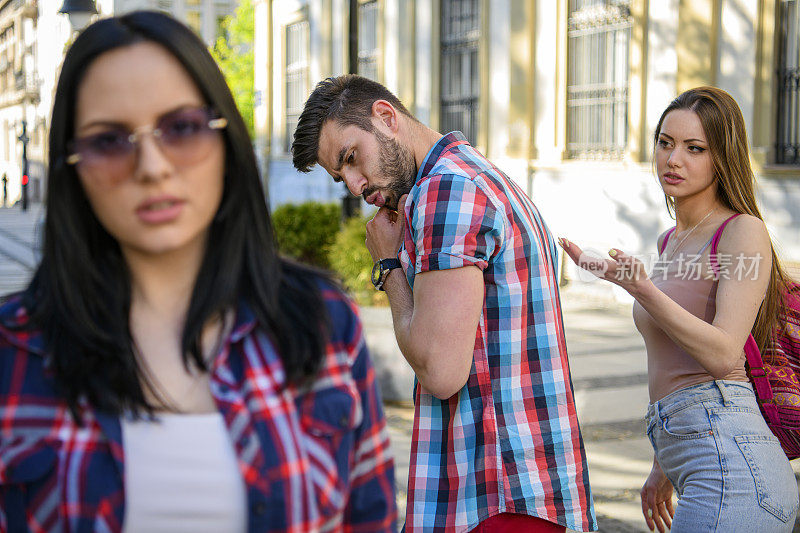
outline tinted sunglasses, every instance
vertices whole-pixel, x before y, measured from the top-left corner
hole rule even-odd
[[[151,135],[166,158],[176,166],[187,166],[201,161],[209,152],[213,142],[219,135],[219,131],[227,126],[227,121],[210,108],[183,108],[166,114],[160,117],[154,126],[144,126],[133,131],[120,126],[110,126],[106,130],[73,140],[67,144],[68,154],[66,164],[74,165],[84,176],[101,179],[118,179],[128,177],[134,172],[137,162],[137,148],[144,135]]]

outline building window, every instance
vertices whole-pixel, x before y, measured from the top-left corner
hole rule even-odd
[[[470,143],[475,144],[477,140],[478,126],[478,106],[480,94],[479,57],[480,22],[480,0],[441,0],[441,110],[440,129],[444,132],[458,130],[464,133]]]
[[[567,156],[571,158],[590,158],[619,159],[623,156],[628,136],[628,97],[629,54],[632,20],[630,12],[630,0],[569,0],[568,32],[567,130]]]
[[[778,75],[778,87],[776,163],[800,165],[800,4],[797,0],[781,0],[780,5],[780,49]]]
[[[309,41],[308,24],[306,20],[286,26],[286,33],[286,123],[285,148],[289,153],[298,120],[309,92],[308,54]]]
[[[377,0],[373,0],[360,4],[358,8],[358,74],[377,81],[378,79],[378,59],[379,55],[378,38],[378,4]]]

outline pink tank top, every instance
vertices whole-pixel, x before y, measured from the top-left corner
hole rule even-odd
[[[650,275],[654,285],[682,307],[708,323],[712,323],[716,313],[716,297],[718,282],[714,278],[709,259],[711,239],[696,252],[679,251],[668,263],[664,252]],[[673,341],[660,327],[642,306],[635,302],[633,309],[634,322],[645,342],[648,364],[649,392],[651,402],[656,401],[679,389],[716,379],[690,355]],[[749,381],[745,369],[745,357],[743,349],[734,368],[723,380]],[[692,250],[692,242],[688,241],[681,249]]]

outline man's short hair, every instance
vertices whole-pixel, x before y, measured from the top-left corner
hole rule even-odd
[[[322,127],[327,120],[334,120],[340,127],[354,125],[368,132],[374,131],[371,119],[373,103],[378,100],[386,100],[396,109],[410,118],[416,120],[395,95],[378,82],[357,75],[349,74],[336,77],[331,77],[319,82],[305,104],[304,109],[299,118],[291,149],[294,167],[301,172],[309,172],[318,161],[319,141]]]

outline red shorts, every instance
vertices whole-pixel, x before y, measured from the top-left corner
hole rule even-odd
[[[502,513],[497,515],[493,516],[482,522],[471,532],[474,533],[564,533],[566,529],[565,527],[536,517],[525,515],[509,513]]]

